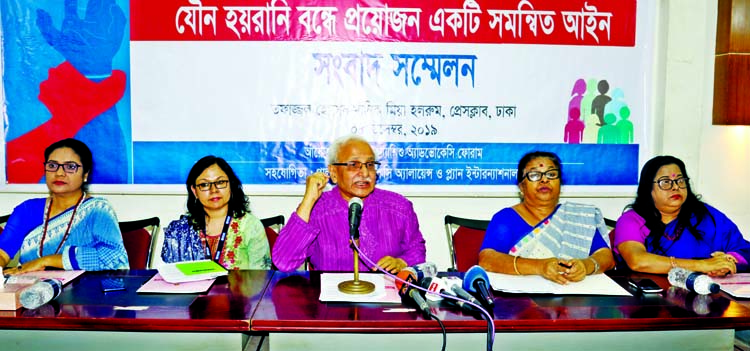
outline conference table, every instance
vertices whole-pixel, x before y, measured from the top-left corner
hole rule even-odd
[[[494,316],[493,323],[496,329],[494,350],[733,350],[734,329],[750,327],[750,310],[722,293],[702,297],[670,286],[665,276],[609,272],[614,281],[626,288],[628,276],[651,278],[666,290],[663,295],[601,296],[575,296],[515,294],[495,292]],[[391,305],[352,303],[323,303],[318,301],[320,290],[320,272],[277,273],[272,278],[253,316],[250,328],[255,332],[269,333],[270,350],[334,350],[338,349],[375,350],[440,350],[442,343],[441,329],[436,321],[422,317],[419,312]],[[431,311],[441,319],[447,331],[447,350],[485,350],[487,323],[480,317],[465,313],[454,307],[443,306],[431,303]]]
[[[135,271],[86,272],[64,287],[60,296],[50,303],[35,310],[0,311],[0,350],[6,351],[13,350],[100,350],[111,351],[118,350],[157,351],[180,350],[242,350],[251,340],[250,321],[255,308],[274,271],[230,271],[228,277],[220,277],[206,294],[139,294],[135,291],[155,274],[155,270]],[[101,279],[120,278],[125,284],[125,291],[101,292]]]
[[[115,272],[88,272],[67,285],[55,301],[36,310],[0,311],[0,350],[41,350],[254,350],[261,339],[270,350],[439,350],[442,343],[442,330],[435,320],[425,318],[416,310],[400,304],[344,303],[319,302],[321,272],[231,271],[227,277],[219,278],[207,294],[138,294],[134,292],[156,271],[120,271]],[[636,277],[649,277],[665,289],[662,295],[600,296],[495,293],[492,325],[496,328],[494,350],[733,350],[734,330],[750,328],[750,311],[743,301],[734,299],[722,293],[701,297],[669,286],[665,276],[632,273]],[[447,350],[486,350],[487,323],[482,317],[443,303],[430,302],[431,312],[441,319],[447,331]],[[126,291],[102,293],[99,281],[112,277],[122,278],[126,285]],[[630,273],[609,272],[612,279],[624,288]]]

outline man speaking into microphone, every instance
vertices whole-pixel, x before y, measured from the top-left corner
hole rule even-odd
[[[338,139],[329,148],[327,160],[330,177],[318,171],[307,178],[305,194],[296,211],[292,213],[288,222],[282,229],[272,251],[273,262],[280,271],[291,271],[297,269],[309,258],[312,269],[324,271],[352,271],[352,252],[349,240],[358,234],[362,254],[375,262],[385,270],[396,273],[408,266],[424,262],[426,252],[425,241],[420,231],[416,214],[410,201],[396,193],[376,188],[378,162],[370,144],[360,137],[351,135]],[[365,266],[364,260],[360,260],[360,270],[373,270],[377,268]],[[325,192],[329,179],[336,186]]]

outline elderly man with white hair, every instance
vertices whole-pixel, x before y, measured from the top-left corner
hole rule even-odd
[[[319,172],[307,177],[304,197],[287,224],[281,231],[272,252],[272,261],[282,271],[294,270],[308,259],[313,269],[324,271],[353,271],[353,252],[349,244],[348,201],[355,197],[362,199],[363,205],[360,227],[360,246],[362,254],[384,269],[395,273],[408,266],[424,262],[426,252],[425,241],[420,231],[416,214],[410,201],[396,193],[376,188],[376,169],[379,164],[369,143],[359,136],[346,136],[335,141],[330,147],[327,160],[330,176]],[[360,270],[375,270],[360,260]],[[324,191],[329,180],[337,186],[328,191]]]

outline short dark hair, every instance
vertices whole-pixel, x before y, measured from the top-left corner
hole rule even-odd
[[[186,187],[188,195],[187,204],[187,209],[191,219],[191,223],[196,230],[203,230],[205,227],[205,217],[206,213],[201,203],[193,193],[192,188],[200,174],[212,165],[216,165],[227,174],[231,196],[228,205],[228,214],[236,218],[242,217],[245,213],[249,213],[249,202],[244,193],[241,182],[229,164],[223,158],[210,155],[202,158],[194,164],[189,173],[186,182]]]
[[[666,227],[661,218],[661,214],[655,205],[652,194],[654,178],[661,167],[673,164],[677,166],[684,177],[689,178],[683,161],[673,156],[664,155],[654,157],[645,163],[641,171],[636,197],[633,203],[626,206],[626,209],[631,208],[646,221],[645,225],[651,231],[645,241],[651,244],[655,253],[664,254],[660,242]],[[707,215],[713,219],[705,205],[700,199],[700,197],[693,192],[689,181],[686,186],[687,194],[686,198],[677,217],[677,229],[679,235],[682,230],[687,229],[694,237],[700,241],[704,234],[695,229]],[[691,218],[694,214],[697,220],[695,225],[691,224]]]
[[[562,164],[559,157],[555,153],[551,152],[541,151],[533,151],[527,153],[519,160],[517,172],[517,184],[519,184],[523,181],[524,177],[524,170],[529,162],[534,159],[539,158],[545,158],[550,159],[557,168],[559,172],[559,176],[562,183],[562,177],[563,173]]]
[[[85,191],[87,191],[90,181],[91,171],[93,167],[93,159],[92,152],[86,144],[76,139],[68,138],[56,142],[47,147],[44,152],[44,156],[45,162],[49,161],[50,155],[56,150],[62,148],[69,148],[78,155],[81,161],[82,169],[82,174],[89,173],[89,179],[85,177],[81,188]]]

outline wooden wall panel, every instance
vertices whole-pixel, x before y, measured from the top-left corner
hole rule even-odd
[[[718,7],[714,87],[713,116],[713,124],[720,125],[750,125],[750,0],[719,0]]]

